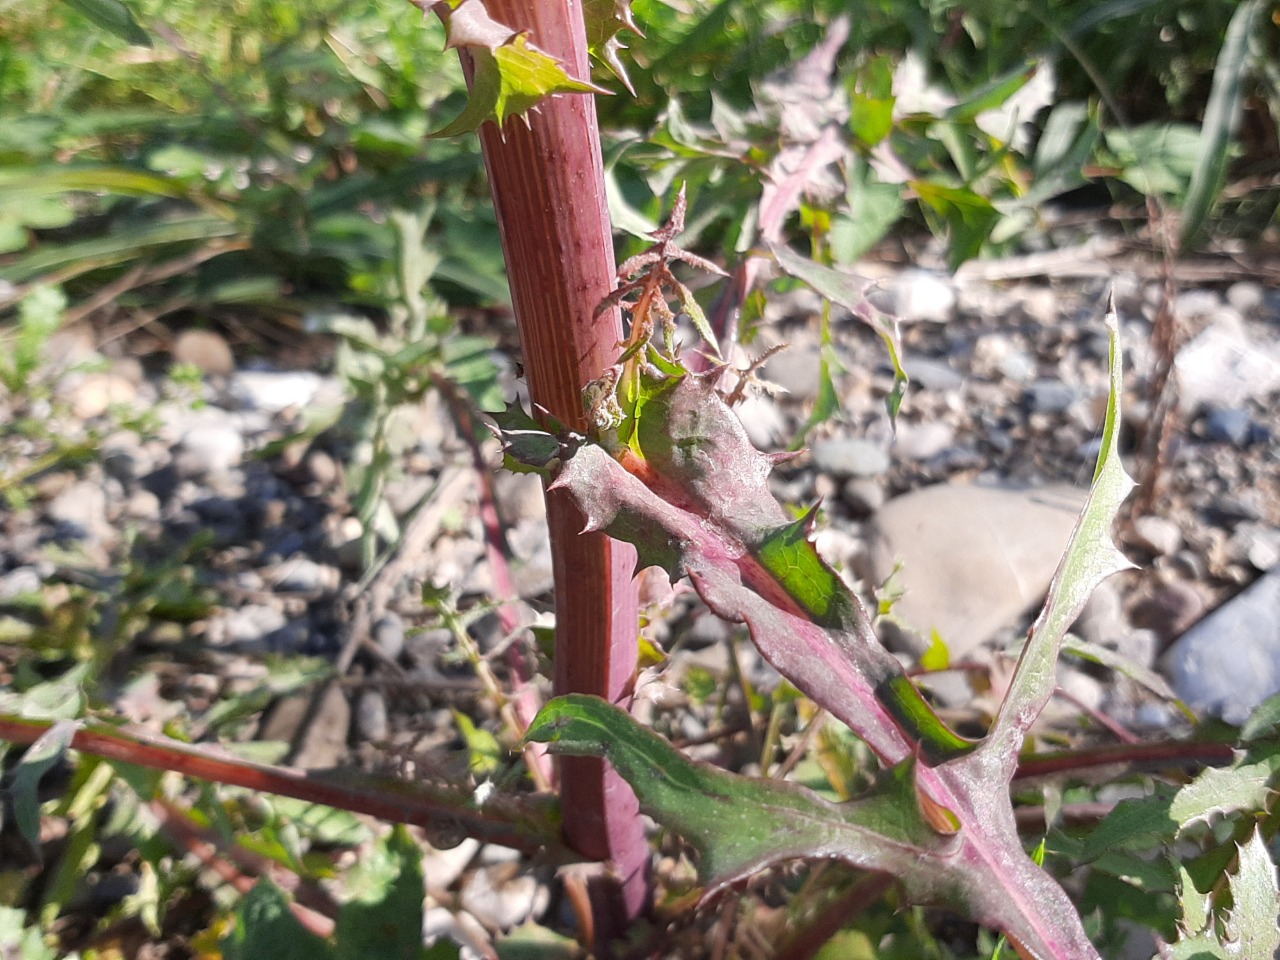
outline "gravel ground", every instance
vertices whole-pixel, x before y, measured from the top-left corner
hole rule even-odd
[[[295,764],[392,768],[405,751],[448,758],[455,735],[451,707],[485,713],[479,684],[451,634],[421,602],[422,583],[452,586],[464,608],[492,594],[496,580],[486,555],[473,453],[437,392],[402,419],[379,528],[404,537],[383,567],[365,566],[348,465],[360,455],[359,440],[337,428],[311,437],[316,416],[350,407],[342,383],[332,375],[238,363],[221,335],[191,331],[140,364],[121,343],[97,351],[88,333],[61,333],[50,347],[49,395],[26,405],[0,399],[0,474],[11,505],[0,516],[0,637],[12,652],[41,631],[72,630],[76,604],[88,602],[114,626],[120,712],[144,720],[181,706],[196,718],[215,695],[250,689],[263,678],[265,654],[306,654],[336,659],[346,675],[308,724],[305,695],[284,696],[235,736],[291,741]],[[822,550],[867,592],[901,565],[895,583],[906,590],[888,639],[907,658],[938,628],[956,661],[989,662],[1041,598],[1094,464],[1106,394],[1107,341],[1101,319],[1107,284],[1100,280],[986,282],[915,270],[884,270],[874,296],[903,319],[906,366],[914,381],[894,436],[882,407],[891,379],[878,338],[847,317],[834,317],[843,417],[811,433],[808,453],[777,471],[774,491],[789,503],[823,502]],[[1124,546],[1139,568],[1112,580],[1076,628],[1084,639],[1163,672],[1188,703],[1237,721],[1280,682],[1280,288],[1238,281],[1183,291],[1172,306],[1186,337],[1175,368],[1182,399],[1159,498],[1123,535]],[[459,938],[513,925],[546,908],[547,888],[490,852],[466,844],[439,855],[429,875],[437,908],[429,922]],[[799,291],[777,300],[751,352],[789,343],[763,370],[784,392],[754,396],[742,410],[757,445],[783,446],[806,417],[817,387],[819,302]],[[664,672],[646,675],[639,709],[685,742],[705,737],[711,724],[677,692],[692,670],[728,677],[730,629],[706,617],[688,594],[678,594],[652,632],[674,654]],[[551,579],[540,488],[528,477],[500,475],[493,480],[523,626],[546,622]],[[1177,732],[1180,714],[1142,685],[1098,667],[1063,667],[1064,718],[1086,707],[1140,733]],[[1127,455],[1152,417],[1148,393],[1157,360],[1150,343],[1162,285],[1121,274],[1113,279],[1126,357]],[[960,673],[930,682],[941,704],[960,719],[983,708]],[[469,632],[482,652],[509,641],[509,624],[493,614],[474,621]],[[741,645],[737,665],[766,687],[776,678]],[[197,367],[202,377],[172,377],[174,360]],[[729,763],[723,743],[695,749]],[[492,440],[482,445],[490,464],[498,460]]]

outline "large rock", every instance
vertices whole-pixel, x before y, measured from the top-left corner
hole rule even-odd
[[[1164,665],[1175,690],[1193,708],[1216,715],[1233,724],[1242,723],[1256,706],[1280,689],[1280,569],[1274,569],[1249,588],[1202,619],[1178,639],[1165,656]]]
[[[943,484],[915,491],[889,501],[873,518],[872,573],[882,583],[901,562],[898,582],[906,593],[893,609],[896,617],[916,635],[908,640],[925,646],[933,630],[937,630],[954,658],[963,657],[1042,601],[1087,493],[1070,487],[1027,489]]]

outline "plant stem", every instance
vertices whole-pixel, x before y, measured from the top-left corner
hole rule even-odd
[[[594,309],[614,287],[616,270],[594,102],[589,95],[552,96],[524,118],[511,120],[502,131],[487,122],[479,133],[498,219],[532,402],[572,428],[585,429],[581,398],[583,388],[615,362],[623,327],[616,307],[595,318]],[[555,693],[592,693],[616,703],[627,698],[636,657],[638,621],[634,549],[597,533],[583,535],[584,519],[564,492],[551,492],[547,502],[556,593]],[[599,883],[593,892],[597,938],[606,943],[646,907],[648,850],[636,801],[627,783],[595,758],[565,758],[561,763],[561,792],[566,838],[582,855],[614,862],[619,880]],[[485,0],[489,16],[515,30],[529,30],[531,42],[562,61],[570,75],[589,78],[587,42],[580,4],[565,0]]]

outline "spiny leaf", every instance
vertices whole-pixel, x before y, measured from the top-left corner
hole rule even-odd
[[[602,88],[569,76],[561,62],[531,44],[526,33],[519,33],[492,19],[481,0],[462,0],[450,11],[447,4],[436,6],[445,22],[447,37],[446,47],[464,48],[473,60],[474,71],[468,103],[463,113],[432,137],[449,137],[476,131],[485,121],[493,121],[501,130],[509,116],[525,114],[547,96],[565,93],[606,93]]]
[[[1099,458],[1089,496],[1055,576],[1043,609],[1033,625],[1018,663],[1017,671],[995,723],[983,747],[1011,771],[1027,731],[1048,700],[1056,685],[1055,666],[1063,639],[1096,586],[1113,574],[1131,566],[1112,540],[1111,528],[1121,505],[1134,486],[1124,469],[1117,449],[1121,419],[1120,399],[1123,386],[1118,321],[1113,300],[1109,300],[1105,321],[1110,335],[1110,387]]]
[[[980,752],[945,726],[874,635],[868,615],[840,578],[821,561],[805,532],[770,495],[767,477],[776,459],[754,450],[737,415],[716,394],[714,376],[688,375],[670,382],[644,370],[637,375],[644,401],[635,428],[639,443],[618,448],[617,459],[599,445],[585,444],[566,456],[552,488],[568,491],[586,518],[587,527],[636,545],[640,565],[660,565],[674,578],[686,574],[710,610],[726,620],[745,623],[762,655],[805,694],[848,725],[891,767],[912,760],[911,808],[929,811],[934,831],[951,832],[948,855],[921,855],[910,866],[924,873],[899,874],[914,900],[949,903],[1016,939],[1027,956],[1060,960],[1097,957],[1065,892],[1022,850],[1006,790],[1012,766],[1005,770],[1002,756]],[[610,742],[600,731],[582,741]]]
[[[1273,770],[1268,763],[1256,763],[1233,768],[1209,768],[1201,772],[1192,783],[1179,790],[1170,805],[1169,814],[1181,830],[1200,820],[1208,821],[1215,815],[1224,815],[1243,810],[1265,810]]]
[[[891,419],[895,420],[905,394],[909,379],[901,363],[902,350],[897,320],[878,311],[866,298],[866,294],[872,285],[871,281],[823,266],[797,254],[784,245],[769,244],[770,251],[784,271],[808,284],[824,298],[851,311],[855,317],[872,328],[885,342],[894,371],[894,385],[885,403]]]
[[[617,34],[625,28],[640,36],[644,35],[635,22],[631,10],[631,0],[585,0],[584,11],[589,50],[591,55],[607,65],[634,97],[635,92],[624,64],[619,53],[626,49]]]
[[[1277,924],[1277,910],[1280,903],[1275,866],[1271,861],[1265,841],[1261,837],[1260,828],[1255,828],[1248,841],[1239,847],[1239,868],[1229,881],[1233,905],[1226,923],[1225,945],[1228,956],[1244,958],[1274,957],[1280,949],[1280,928]]]
[[[928,898],[955,884],[944,865],[954,841],[931,826],[914,801],[910,762],[887,775],[874,795],[841,804],[833,803],[794,783],[745,777],[690,760],[663,739],[614,706],[597,697],[574,694],[552,700],[531,723],[526,739],[552,744],[554,753],[605,756],[633,787],[645,812],[692,843],[699,851],[699,877],[713,889],[779,861],[800,858],[838,857],[855,865],[911,878],[917,895]],[[926,858],[936,858],[925,871],[920,866]]]

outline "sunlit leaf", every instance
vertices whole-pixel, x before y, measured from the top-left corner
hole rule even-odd
[[[523,115],[548,96],[555,94],[582,94],[607,92],[593,84],[569,76],[560,61],[532,45],[527,34],[514,31],[490,17],[480,0],[463,0],[450,12],[444,13],[448,46],[465,50],[472,60],[474,71],[467,107],[460,116],[431,136],[441,138],[475,131],[488,120],[502,128],[509,117]]]

